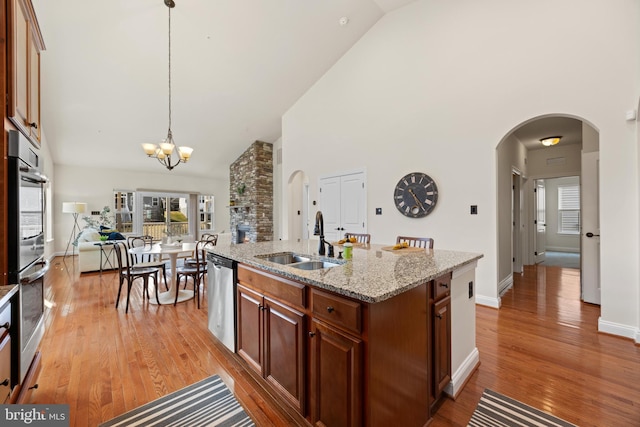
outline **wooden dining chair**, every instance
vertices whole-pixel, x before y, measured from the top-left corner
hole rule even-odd
[[[218,236],[217,234],[204,233],[202,236],[200,241],[205,241],[210,243],[206,246],[214,246],[217,244]],[[198,261],[193,257],[189,257],[184,260],[185,266],[193,266],[194,264],[201,263],[206,264],[206,258],[203,258]]]
[[[370,240],[371,238],[370,234],[360,233],[345,233],[345,239],[349,239],[351,237],[355,237],[357,243],[368,244],[370,244]]]
[[[165,283],[165,287],[168,291],[168,284],[166,270],[166,260],[162,260],[159,256],[151,254],[130,254],[131,264],[132,268],[161,268],[163,277]],[[149,235],[142,235],[140,236],[129,236],[127,239],[127,244],[129,248],[151,248],[153,244],[153,237]]]
[[[153,276],[154,282],[156,302],[160,305],[158,291],[158,279],[159,267],[137,268],[133,268],[131,264],[127,245],[121,241],[116,241],[113,246],[116,256],[118,266],[119,284],[118,292],[115,307],[118,308],[123,285],[126,281],[127,287],[127,293],[125,313],[128,313],[131,289],[134,282],[138,279],[142,279],[143,283],[142,295],[143,301],[145,296],[150,299],[148,290],[149,278]]]
[[[189,278],[192,278],[194,292],[194,296],[197,300],[197,307],[200,308],[200,285],[203,284],[203,293],[206,286],[205,278],[207,273],[206,248],[216,245],[213,241],[203,240],[199,240],[196,244],[194,263],[190,264],[185,263],[184,265],[177,268],[176,287],[176,298],[174,304],[175,306],[177,303],[178,295],[180,287],[180,282],[183,277],[185,281],[184,288],[186,288]]]
[[[203,233],[201,237],[201,240],[214,241],[215,243],[213,244],[217,244],[218,234],[208,233]]]
[[[432,238],[424,237],[416,237],[398,236],[396,242],[398,244],[404,242],[408,243],[410,247],[426,248],[433,249],[434,244],[434,240]]]

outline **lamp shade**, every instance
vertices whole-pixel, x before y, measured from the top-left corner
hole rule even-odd
[[[78,202],[63,202],[62,211],[64,213],[77,213],[77,214],[86,212],[87,204],[88,203]]]

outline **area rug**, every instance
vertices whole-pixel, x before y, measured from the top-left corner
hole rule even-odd
[[[178,427],[203,427],[208,426],[237,427],[256,426],[243,409],[219,376],[215,375],[144,405],[99,425],[99,427],[112,427],[116,426],[127,427],[135,426]]]
[[[468,425],[470,427],[536,426],[545,427],[551,426],[576,427],[575,425],[500,394],[489,389],[485,389]]]

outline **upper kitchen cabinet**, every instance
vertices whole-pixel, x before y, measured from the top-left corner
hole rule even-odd
[[[35,146],[40,146],[41,133],[40,114],[40,52],[44,50],[44,43],[35,14],[31,0],[8,0],[8,35],[9,41],[7,45],[8,55],[7,61],[8,87],[8,116],[17,128],[29,138]]]

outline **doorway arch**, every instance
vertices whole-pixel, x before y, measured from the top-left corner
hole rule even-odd
[[[597,156],[599,149],[599,131],[591,122],[579,116],[564,114],[548,114],[533,117],[514,126],[500,141],[496,147],[497,183],[497,260],[498,298],[513,285],[513,273],[521,273],[521,266],[535,264],[534,182],[541,179],[583,175],[583,158],[586,153]],[[551,147],[542,147],[540,139],[553,135],[563,136],[560,143]],[[597,200],[581,212],[581,220],[583,216],[599,218]],[[581,271],[581,281],[587,279],[599,281],[599,271]],[[584,252],[585,229],[580,231],[580,252]],[[598,175],[597,162],[594,170],[588,173]],[[597,183],[589,194],[597,189]],[[599,243],[596,252],[599,259]],[[579,184],[583,187],[583,178]]]
[[[291,173],[287,182],[287,195],[288,203],[286,203],[286,225],[287,235],[284,237],[289,240],[298,241],[309,238],[308,234],[309,184],[308,177],[302,170],[297,170]]]

